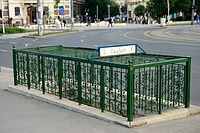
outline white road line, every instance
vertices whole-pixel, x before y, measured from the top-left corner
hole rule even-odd
[[[17,42],[9,42],[12,44],[17,44]]]
[[[7,52],[7,50],[0,49],[0,52]]]
[[[33,44],[25,43],[25,47],[27,47]]]
[[[127,35],[132,32],[130,31],[131,32],[124,33],[123,36],[129,39],[137,41],[142,41],[149,42],[160,43],[160,44],[164,42],[162,41],[156,41],[143,39],[134,38]],[[173,42],[170,40],[165,40],[164,44],[165,43],[172,44],[174,45],[177,44],[189,46],[200,46],[200,44],[195,43],[191,43],[189,42],[190,43],[182,42],[183,43],[177,42]]]
[[[32,41],[37,41],[39,39],[35,39]]]
[[[83,38],[82,40],[81,38],[81,42],[84,42]]]

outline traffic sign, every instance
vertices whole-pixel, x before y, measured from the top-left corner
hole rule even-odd
[[[59,8],[59,12],[64,12],[64,8]]]

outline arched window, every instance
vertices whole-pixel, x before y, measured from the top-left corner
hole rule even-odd
[[[15,16],[18,16],[20,13],[20,7],[15,7]]]

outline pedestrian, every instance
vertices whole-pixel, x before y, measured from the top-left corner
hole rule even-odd
[[[150,21],[151,25],[152,24],[153,20],[151,16]]]
[[[200,24],[200,17],[198,13],[197,18],[197,24]]]
[[[140,17],[138,17],[138,24],[140,24]]]
[[[64,28],[66,24],[66,20],[64,18],[63,20]]]
[[[88,17],[88,26],[91,26],[91,17]]]
[[[109,22],[108,27],[111,25],[111,27],[113,27],[112,23],[112,19],[110,17],[108,21]]]

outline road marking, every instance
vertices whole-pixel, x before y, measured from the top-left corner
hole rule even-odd
[[[17,42],[9,42],[12,44],[17,44]]]
[[[129,39],[139,41],[151,42],[158,43],[164,43],[163,42],[164,41],[157,41],[142,39],[134,38],[127,35],[128,34],[132,32],[130,31],[131,32],[127,32],[123,34],[123,36]],[[181,42],[174,42],[176,41],[172,42],[171,40],[164,40],[169,42],[164,42],[165,44],[166,43],[175,45],[176,44],[190,46],[200,46],[200,44],[199,44],[195,43],[197,44],[193,43],[193,44],[189,42],[189,43],[184,42],[180,43]]]
[[[0,52],[7,52],[7,50],[0,49]]]
[[[25,43],[25,47],[27,47],[33,44]]]
[[[82,40],[81,38],[81,42],[84,42],[83,38]]]
[[[35,39],[32,41],[37,41],[39,39]]]

